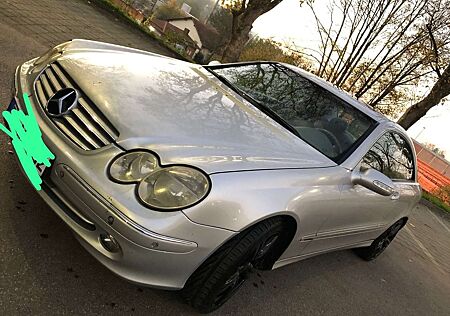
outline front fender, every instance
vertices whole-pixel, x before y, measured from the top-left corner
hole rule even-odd
[[[327,218],[329,213],[336,205],[340,197],[340,183],[346,170],[338,166],[327,168],[268,170],[247,171],[211,174],[212,188],[210,193],[206,199],[197,205],[183,211],[188,218],[196,223],[223,228],[234,231],[242,231],[248,227],[266,218],[279,215],[287,215],[293,217],[297,223],[297,232],[294,238],[300,239],[304,236],[315,234],[322,224]]]

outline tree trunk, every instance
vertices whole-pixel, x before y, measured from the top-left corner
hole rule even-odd
[[[429,94],[423,99],[419,102],[411,106],[402,116],[398,121],[398,122],[403,128],[408,129],[416,122],[427,113],[427,111],[439,103],[442,99],[450,94],[450,64],[449,64],[433,87]]]
[[[232,33],[230,41],[224,50],[222,57],[222,62],[226,63],[238,61],[241,53],[245,45],[249,39],[249,34],[256,19],[263,14],[269,11],[283,1],[281,0],[251,0],[247,2],[243,1],[241,10],[232,11],[233,17]]]
[[[252,28],[251,23],[250,25],[240,29],[238,32],[233,32],[232,36],[229,42],[224,51],[222,58],[222,62],[225,63],[235,62],[238,61],[242,51],[245,45],[249,39],[249,34]]]

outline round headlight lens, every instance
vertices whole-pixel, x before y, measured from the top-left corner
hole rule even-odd
[[[141,180],[156,169],[158,165],[157,158],[153,155],[147,152],[133,152],[126,154],[119,157],[111,164],[110,169],[110,174],[112,178],[118,181],[123,182],[137,182]]]
[[[206,175],[196,169],[184,166],[173,166],[160,169],[152,173],[146,177],[139,183],[138,190],[138,195],[142,202],[151,207],[161,209],[171,210],[184,208],[193,205],[205,197],[209,189],[209,183]]]

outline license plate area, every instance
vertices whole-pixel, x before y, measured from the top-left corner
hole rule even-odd
[[[40,177],[42,177],[45,172],[47,168],[44,164],[39,163],[35,163],[35,166]]]
[[[11,100],[11,101],[7,109],[8,112],[10,112],[15,109],[17,110],[18,109],[17,102],[16,98],[14,96]]]

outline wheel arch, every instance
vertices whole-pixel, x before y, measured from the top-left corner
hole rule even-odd
[[[231,247],[235,244],[249,232],[253,228],[265,221],[278,218],[283,221],[285,226],[288,230],[287,238],[283,239],[277,251],[268,253],[268,259],[264,266],[261,267],[262,270],[268,270],[272,269],[273,264],[278,260],[290,245],[297,234],[298,226],[298,222],[296,217],[290,214],[282,213],[278,214],[272,214],[266,217],[262,217],[243,228],[236,234],[232,236],[224,242],[207,256],[203,262],[197,268],[192,274],[193,274],[206,262],[217,253],[223,250],[223,248]]]
[[[295,217],[287,214],[278,214],[265,218],[260,221],[253,223],[250,228],[256,225],[265,220],[276,218],[280,218],[283,222],[285,226],[288,231],[286,236],[282,239],[278,245],[265,255],[263,264],[257,268],[264,270],[271,270],[276,261],[281,257],[291,244],[297,234],[298,225],[297,221]]]
[[[278,251],[266,253],[263,257],[255,257],[260,249],[259,242],[263,242],[266,238],[277,236],[289,237],[280,239],[281,245],[289,245],[292,239],[295,234],[296,222],[293,217],[286,215],[279,215],[266,218],[254,223],[242,231],[234,235],[225,242],[208,256],[202,264],[192,273],[180,293],[188,303],[198,309],[207,312],[212,311],[208,307],[209,302],[215,302],[209,297],[217,291],[217,285],[221,282],[227,283],[227,274],[234,275],[241,268],[235,265],[240,264],[250,265],[250,272],[252,268],[251,262],[256,269],[263,269],[265,264],[274,263],[278,257],[276,256],[285,250],[281,247],[275,247],[278,243],[278,238],[276,244],[271,245],[272,249],[277,249]]]
[[[409,217],[407,216],[403,216],[399,218],[396,222],[402,220],[400,221],[404,221],[403,222],[402,228],[406,225],[409,219]]]

